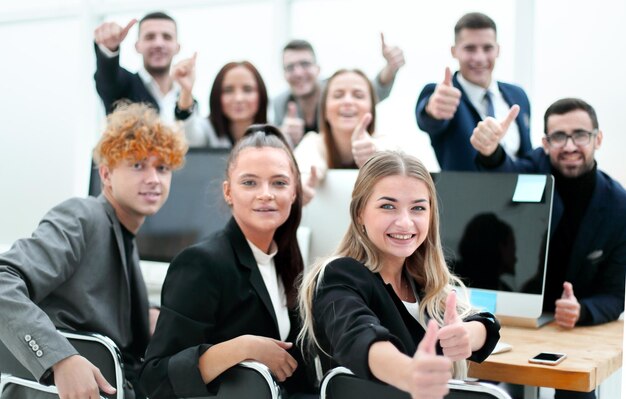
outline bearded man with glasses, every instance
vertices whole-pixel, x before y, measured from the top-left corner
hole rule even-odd
[[[470,142],[478,152],[476,163],[481,170],[523,173],[549,173],[554,176],[556,192],[554,200],[544,298],[544,311],[554,311],[556,322],[566,330],[581,325],[594,325],[616,320],[624,309],[625,272],[626,266],[626,192],[620,184],[598,169],[594,154],[601,146],[603,138],[594,108],[582,100],[574,98],[565,98],[555,102],[546,111],[544,117],[545,135],[542,139],[543,146],[515,161],[509,158],[498,143],[519,110],[518,106],[512,106],[509,115],[502,122],[489,117],[477,125],[473,132]],[[595,392],[579,393],[557,390],[555,398],[595,398]]]

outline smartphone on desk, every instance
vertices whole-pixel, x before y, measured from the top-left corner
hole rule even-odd
[[[537,355],[529,359],[529,362],[532,363],[548,365],[556,365],[562,362],[567,356],[567,355],[563,353],[546,352],[542,352]]]

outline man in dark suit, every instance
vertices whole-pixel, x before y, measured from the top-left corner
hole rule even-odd
[[[415,111],[419,128],[429,134],[437,158],[442,170],[472,171],[477,169],[474,162],[476,152],[468,142],[476,123],[488,116],[503,118],[513,104],[518,104],[521,109],[516,121],[502,141],[502,146],[511,157],[521,156],[532,149],[529,135],[530,107],[529,101],[524,91],[518,86],[496,81],[491,77],[499,51],[496,34],[496,24],[492,19],[482,13],[470,13],[463,16],[455,26],[455,44],[451,47],[452,56],[459,61],[459,71],[453,75],[447,67],[443,83],[426,85],[419,96]]]
[[[182,165],[187,146],[183,137],[161,122],[154,110],[143,104],[133,104],[120,107],[108,117],[108,126],[93,153],[102,180],[102,194],[97,198],[72,198],[56,206],[46,214],[31,237],[17,240],[9,251],[0,255],[0,339],[20,362],[41,382],[55,384],[62,398],[96,398],[99,389],[109,394],[116,392],[90,362],[79,355],[67,340],[57,332],[57,328],[103,334],[112,339],[121,350],[127,379],[132,383],[136,377],[150,336],[147,292],[141,273],[134,237],[147,216],[157,212],[168,198],[172,170]],[[135,397],[131,387],[125,394],[127,399]]]
[[[171,76],[170,71],[173,58],[181,50],[177,37],[177,25],[172,17],[162,12],[154,12],[146,15],[139,22],[139,31],[135,49],[143,58],[143,67],[135,74],[119,66],[120,46],[130,30],[137,22],[135,18],[123,27],[113,22],[106,22],[97,27],[94,33],[94,40],[97,68],[94,76],[98,93],[103,102],[107,115],[113,111],[117,100],[126,99],[132,102],[141,102],[148,103],[158,110],[162,119],[167,123],[172,123],[176,119],[185,120],[193,110],[196,102],[191,102],[187,109],[179,109],[176,105],[181,85],[186,84],[185,79],[181,79],[175,74]]]
[[[550,173],[554,176],[556,189],[544,293],[544,309],[555,312],[556,323],[568,330],[578,325],[594,325],[616,320],[623,311],[626,270],[626,192],[620,184],[598,169],[593,153],[602,145],[603,134],[599,127],[595,110],[588,104],[580,99],[566,98],[555,102],[547,109],[544,117],[545,131],[542,147],[515,161],[506,154],[499,143],[506,131],[515,111],[502,123],[490,117],[476,126],[470,141],[479,154],[476,161],[480,168],[503,172],[532,173]],[[557,390],[556,398],[595,398],[595,393],[575,393]]]

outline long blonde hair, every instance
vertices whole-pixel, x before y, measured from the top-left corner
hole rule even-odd
[[[427,237],[414,253],[406,258],[405,267],[410,276],[416,280],[426,293],[419,303],[419,323],[426,327],[427,317],[434,319],[441,327],[444,323],[444,315],[447,297],[450,291],[455,289],[459,293],[457,303],[457,311],[462,318],[474,313],[462,293],[466,292],[464,285],[457,277],[451,274],[445,262],[439,235],[439,218],[436,193],[434,183],[428,171],[418,159],[400,152],[382,151],[371,157],[360,169],[352,194],[350,206],[351,223],[333,257],[316,262],[304,275],[300,290],[299,303],[303,326],[298,336],[299,346],[313,350],[318,349],[323,351],[314,335],[313,300],[317,284],[323,278],[324,268],[332,259],[341,256],[350,257],[362,263],[373,273],[379,272],[383,267],[379,250],[371,241],[358,223],[359,217],[371,195],[375,186],[381,179],[391,176],[405,176],[414,178],[425,183],[429,193],[431,215]],[[455,365],[455,378],[463,378],[467,371],[466,361],[457,361]]]

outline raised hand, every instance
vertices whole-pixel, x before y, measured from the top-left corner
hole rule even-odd
[[[97,27],[94,32],[94,39],[97,44],[104,46],[111,51],[115,51],[118,50],[121,43],[126,37],[130,29],[137,23],[137,19],[133,19],[124,27],[123,27],[113,22],[106,22]]]
[[[101,373],[100,370],[83,357],[78,355],[73,355],[56,363],[53,367],[54,382],[59,392],[60,399],[100,399],[99,389],[110,395],[116,394],[116,389],[108,383]]]
[[[446,307],[444,315],[444,325],[439,331],[437,337],[443,350],[444,355],[454,361],[465,359],[471,356],[472,351],[469,332],[464,323],[457,313],[456,302],[456,291],[451,291],[448,295],[446,302]]]
[[[403,50],[396,46],[387,45],[384,35],[381,31],[380,35],[381,41],[382,54],[385,59],[387,63],[381,74],[381,83],[385,84],[389,84],[400,68],[405,65],[405,60]]]
[[[308,204],[314,197],[316,192],[316,188],[319,180],[316,167],[311,165],[310,173],[307,179],[303,183],[302,187],[303,195],[303,205]]]
[[[249,336],[256,341],[253,346],[254,350],[253,359],[262,363],[268,367],[278,381],[282,382],[292,375],[298,365],[296,360],[286,351],[291,348],[293,344],[289,342],[285,342],[266,337],[256,336]]]
[[[283,120],[281,130],[286,136],[290,138],[292,146],[295,147],[299,143],[302,138],[304,134],[305,123],[303,119],[298,116],[296,103],[292,101],[287,103],[287,113]]]
[[[575,296],[572,284],[564,281],[562,297],[556,301],[555,316],[555,320],[559,326],[568,329],[573,328],[580,317],[580,305]]]
[[[195,68],[196,64],[197,52],[194,52],[193,56],[189,58],[180,61],[172,67],[171,74],[173,78],[181,87],[181,89],[191,94],[195,80]]]
[[[372,115],[369,112],[365,114],[357,124],[352,134],[352,153],[355,163],[359,168],[375,153],[377,149],[375,144],[367,130],[368,127],[372,119]]]
[[[446,357],[436,355],[436,346],[438,331],[438,327],[435,321],[431,320],[428,325],[426,333],[418,346],[417,350],[411,362],[410,379],[408,386],[408,391],[413,399],[424,398],[434,399],[443,398],[449,391],[447,384],[451,376],[452,362]]]
[[[475,149],[481,154],[485,156],[489,156],[495,152],[501,139],[504,137],[510,125],[515,119],[519,113],[520,109],[519,105],[513,105],[510,109],[508,114],[503,121],[499,121],[492,117],[488,117],[484,120],[478,123],[470,138],[470,142]]]
[[[435,90],[431,96],[425,109],[428,115],[437,120],[448,120],[453,118],[460,102],[461,96],[461,91],[452,85],[452,74],[450,68],[446,67],[444,79],[442,83],[437,84]]]

